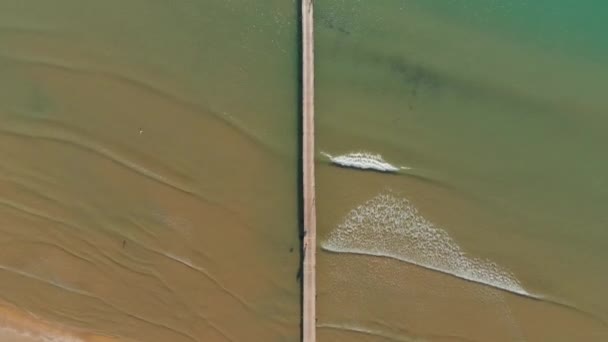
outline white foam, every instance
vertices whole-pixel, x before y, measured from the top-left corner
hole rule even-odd
[[[332,163],[340,166],[353,168],[367,170],[374,170],[384,172],[396,172],[402,169],[410,169],[407,167],[397,167],[385,161],[381,155],[364,152],[357,152],[349,153],[345,155],[333,156],[322,151],[321,154],[329,158]]]
[[[493,262],[468,256],[448,233],[420,215],[417,209],[406,199],[396,197],[391,192],[379,195],[350,211],[344,219],[322,244],[323,248],[330,251],[362,254],[389,257],[455,276],[467,280],[484,284],[518,294],[533,297],[521,285],[514,275]]]

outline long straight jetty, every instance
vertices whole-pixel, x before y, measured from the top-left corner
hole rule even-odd
[[[302,336],[304,342],[314,342],[316,337],[316,227],[315,190],[314,137],[314,48],[313,25],[313,0],[302,0],[302,6],[302,79],[302,135],[303,197],[304,212],[303,263],[303,279]]]

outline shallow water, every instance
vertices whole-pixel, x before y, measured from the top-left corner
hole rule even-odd
[[[381,1],[372,2],[317,1],[317,85],[318,207],[321,244],[319,286],[319,321],[335,334],[337,324],[361,330],[377,331],[378,338],[410,339],[547,340],[551,332],[561,340],[604,340],[607,332],[608,304],[605,244],[608,234],[604,207],[608,200],[606,168],[608,164],[602,149],[608,142],[603,130],[608,122],[608,102],[603,93],[608,73],[608,43],[605,36],[604,2],[452,1]],[[445,305],[456,305],[469,314],[480,309],[476,295],[446,287],[444,277],[425,285],[432,294],[425,298],[400,291],[396,275],[416,264],[423,279],[437,271],[462,286],[499,293],[509,305],[476,319],[466,320],[455,311],[445,311]],[[332,167],[322,155],[346,155],[363,151],[396,165],[409,167],[394,174],[367,172],[351,162],[350,169]],[[509,327],[491,338],[478,325],[500,323],[509,310]],[[352,269],[358,263],[382,264],[372,277],[363,274],[367,268],[340,275],[342,269]],[[381,302],[388,306],[373,312],[367,308]],[[546,302],[549,309],[536,312],[533,306]],[[569,329],[585,332],[576,338],[565,333]],[[413,287],[404,272],[402,288]],[[432,323],[421,318],[436,315],[443,317]],[[580,319],[558,319],[554,315],[575,315]],[[451,319],[461,322],[457,328],[445,323]],[[522,295],[512,304],[510,291]],[[581,324],[590,324],[593,328],[581,329]],[[412,300],[422,306],[412,309]],[[341,300],[331,299],[339,291]],[[346,289],[336,287],[346,281]]]
[[[296,8],[291,2],[209,1],[199,2],[143,1],[59,2],[19,1],[0,2],[0,177],[0,296],[17,317],[38,322],[43,337],[46,324],[74,340],[163,341],[293,341],[299,338],[299,316],[297,194],[297,120]],[[25,322],[17,328],[29,329]]]
[[[0,338],[78,341],[293,341],[299,338],[297,142],[298,94],[297,2],[291,1],[103,1],[85,4],[76,0],[62,0],[47,4],[29,0],[3,0],[0,9]],[[606,92],[608,42],[604,1],[490,1],[316,0],[317,187],[320,248],[318,259],[318,338],[327,341],[608,341],[608,280],[604,205],[608,202],[608,161],[603,155],[608,108]]]

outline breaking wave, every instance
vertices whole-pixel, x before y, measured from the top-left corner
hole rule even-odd
[[[524,296],[538,298],[526,291],[514,275],[493,262],[468,256],[448,233],[420,215],[417,209],[406,199],[397,197],[390,193],[384,193],[377,196],[350,211],[344,219],[322,244],[322,248],[329,251],[388,257],[458,277],[467,280],[483,284]]]
[[[345,155],[333,156],[327,153],[322,152],[323,155],[330,159],[331,162],[337,165],[344,167],[368,170],[373,170],[383,172],[397,172],[402,169],[410,169],[407,167],[397,167],[385,161],[381,155],[364,152],[359,152],[349,153]]]

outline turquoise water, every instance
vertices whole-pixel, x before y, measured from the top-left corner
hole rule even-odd
[[[581,56],[601,58],[608,50],[608,39],[605,34],[605,13],[608,9],[608,5],[605,1],[594,0],[582,2],[573,0],[541,1],[528,1],[524,0],[502,1],[469,0],[459,1],[436,1],[425,1],[409,2],[413,6],[426,9],[436,14],[458,19],[462,22],[474,27],[488,29],[512,37],[518,41],[538,44],[545,49],[558,49],[564,52],[582,49],[579,53]]]

